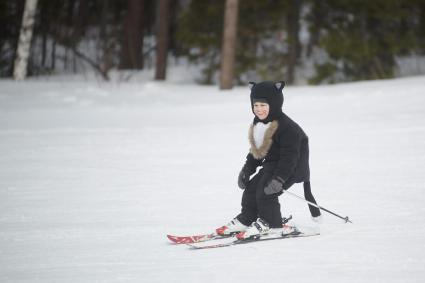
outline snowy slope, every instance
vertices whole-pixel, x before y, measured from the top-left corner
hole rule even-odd
[[[194,251],[167,243],[165,235],[207,232],[225,223],[238,213],[241,193],[236,184],[236,178],[248,149],[247,130],[252,117],[247,87],[221,92],[214,87],[154,82],[111,84],[72,80],[39,80],[22,83],[0,80],[0,282],[328,282],[425,282],[425,193],[425,76],[401,79],[312,87],[289,87],[285,89],[284,111],[301,125],[310,137],[312,184],[313,192],[321,205],[351,218],[354,224],[345,224],[327,214],[319,237],[266,242],[215,250]],[[306,205],[286,195],[281,197],[283,214],[292,214],[299,224],[312,225]],[[291,191],[302,195],[301,185],[295,185]]]

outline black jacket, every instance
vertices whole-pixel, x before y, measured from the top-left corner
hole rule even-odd
[[[256,170],[258,166],[262,166],[265,172],[271,173],[272,177],[279,176],[286,182],[297,183],[310,180],[309,159],[309,151],[308,138],[300,126],[285,114],[281,112],[269,128],[266,133],[263,144],[266,146],[258,151],[253,143],[252,132],[252,125],[250,131],[250,137],[251,149],[247,157],[244,169],[251,176]],[[269,144],[266,142],[269,138]]]

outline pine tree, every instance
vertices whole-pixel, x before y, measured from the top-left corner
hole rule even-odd
[[[358,0],[339,1],[335,0],[324,0],[322,1],[313,1],[313,11],[320,11],[321,15],[320,27],[316,21],[314,29],[319,31],[319,45],[329,54],[329,60],[317,66],[317,76],[311,80],[312,83],[346,81],[389,78],[394,76],[397,55],[408,54],[420,47],[419,35],[420,25],[420,17],[422,1],[374,0],[376,1]]]

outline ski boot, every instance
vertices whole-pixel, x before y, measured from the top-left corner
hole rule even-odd
[[[271,230],[267,222],[260,218],[258,218],[257,221],[253,222],[245,231],[242,231],[236,235],[237,239],[241,240],[254,239],[261,237],[263,235],[267,234]]]
[[[242,231],[245,231],[248,227],[240,222],[237,218],[235,218],[232,220],[226,225],[216,229],[216,233],[219,235],[224,236],[230,236],[238,233]]]

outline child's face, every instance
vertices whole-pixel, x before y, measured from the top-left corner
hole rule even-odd
[[[269,104],[262,102],[255,102],[254,105],[254,114],[261,120],[262,120],[266,119],[269,114]]]

